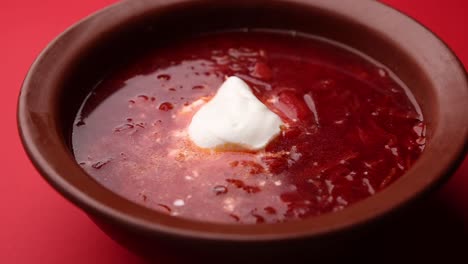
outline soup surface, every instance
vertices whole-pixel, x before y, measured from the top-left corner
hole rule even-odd
[[[329,41],[295,33],[251,31],[247,32],[223,32],[206,34],[173,42],[150,51],[114,71],[100,82],[84,102],[76,118],[72,133],[73,150],[77,161],[88,174],[101,184],[118,194],[141,205],[175,216],[213,222],[240,223],[269,223],[300,219],[340,210],[376,193],[395,181],[415,162],[425,147],[425,125],[420,111],[408,89],[385,67],[346,47]],[[257,152],[213,151],[198,148],[188,139],[187,128],[195,112],[210,99],[228,76],[238,76],[250,85],[257,97],[274,112],[280,116],[285,124],[280,135],[267,145],[265,149]]]

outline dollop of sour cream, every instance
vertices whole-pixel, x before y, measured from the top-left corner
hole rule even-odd
[[[193,117],[188,129],[189,136],[196,145],[202,148],[222,150],[258,150],[263,148],[280,133],[283,123],[280,117],[265,106],[253,93],[250,87],[240,78],[234,76],[228,78],[220,87],[214,97],[197,111]]]

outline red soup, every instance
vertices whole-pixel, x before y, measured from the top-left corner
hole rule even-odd
[[[419,108],[410,92],[401,81],[382,65],[345,46],[325,40],[295,33],[251,31],[214,33],[181,40],[148,52],[115,71],[100,82],[84,102],[77,116],[72,137],[75,157],[84,170],[97,181],[114,192],[141,205],[175,216],[213,222],[242,223],[265,223],[289,221],[341,210],[383,189],[402,176],[421,154],[425,145],[425,125]],[[280,134],[262,150],[254,152],[230,151],[212,151],[198,148],[188,137],[187,128],[195,112],[213,96],[228,76],[238,76],[250,85],[258,99],[280,116],[285,124]]]

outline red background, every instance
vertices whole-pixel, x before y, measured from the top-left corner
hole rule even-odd
[[[139,259],[112,241],[89,220],[86,215],[55,192],[35,171],[22,149],[16,129],[16,103],[21,83],[30,65],[45,45],[66,28],[87,15],[116,1],[114,0],[41,0],[0,0],[0,75],[2,94],[0,106],[3,117],[0,122],[0,159],[3,168],[0,186],[0,263],[143,263]],[[442,255],[461,257],[460,262],[467,263],[468,258],[460,245],[467,245],[468,213],[468,158],[451,180],[439,191],[431,196],[424,205],[414,212],[410,221],[398,223],[393,233],[400,233],[401,241],[410,240],[402,246],[421,248],[420,253],[430,254],[432,250],[443,249]],[[468,0],[427,0],[423,1],[411,0],[384,0],[389,4],[417,19],[436,33],[449,45],[464,63],[468,67],[468,33],[466,35]],[[389,252],[399,253],[399,241],[392,245],[383,241],[378,242],[390,246]],[[416,228],[416,232],[406,233]]]

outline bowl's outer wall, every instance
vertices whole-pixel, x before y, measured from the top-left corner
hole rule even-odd
[[[30,158],[41,173],[58,191],[87,212],[102,226],[120,241],[119,237],[143,238],[158,241],[164,240],[193,245],[246,245],[253,243],[273,244],[295,238],[299,241],[306,239],[311,243],[326,244],[336,238],[353,237],[367,227],[366,223],[388,213],[412,200],[444,180],[456,167],[465,155],[468,126],[468,120],[464,113],[468,99],[467,77],[464,69],[448,48],[428,31],[410,19],[379,3],[372,1],[334,0],[303,1],[297,0],[271,1],[188,1],[180,0],[154,1],[135,1],[121,2],[83,21],[60,36],[39,56],[25,80],[19,101],[18,118],[21,137]],[[322,36],[344,43],[363,52],[388,66],[409,86],[420,104],[428,124],[429,144],[423,156],[404,177],[378,194],[343,211],[307,220],[277,225],[227,225],[202,223],[170,217],[134,204],[112,193],[87,176],[75,162],[69,147],[71,121],[85,97],[96,82],[116,65],[121,63],[149,47],[194,32],[233,28],[253,27],[290,29]]]

